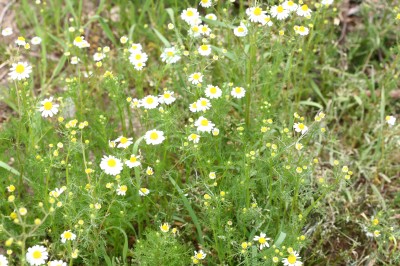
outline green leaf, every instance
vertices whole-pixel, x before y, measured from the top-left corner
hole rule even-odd
[[[125,264],[127,263],[128,244],[128,240],[127,236],[125,232],[122,228],[114,226],[112,226],[105,229],[107,232],[110,229],[116,229],[120,231],[123,234],[124,238],[123,254],[122,258]]]
[[[170,43],[159,31],[154,28],[153,29],[157,36],[163,43],[166,47],[171,47],[171,44]]]
[[[6,162],[0,161],[0,167],[6,170],[7,171],[8,171],[15,175],[20,176],[21,176],[21,173],[19,171],[5,163]],[[22,175],[23,179],[24,179],[30,183],[32,182],[26,177]]]
[[[281,231],[277,239],[274,243],[278,248],[283,242],[287,235],[286,233]]]

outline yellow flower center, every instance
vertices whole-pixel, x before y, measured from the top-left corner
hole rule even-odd
[[[287,258],[287,260],[290,264],[294,264],[297,260],[296,256],[292,254]]]
[[[215,94],[217,91],[218,90],[214,87],[213,87],[211,88],[210,89],[210,93]]]
[[[120,140],[120,143],[123,144],[127,143],[128,139],[126,137],[122,137]]]
[[[45,110],[51,110],[53,105],[50,101],[46,101],[48,102],[45,102],[43,106]]]
[[[22,64],[18,64],[16,67],[15,71],[19,74],[23,73],[25,69],[25,68]]]
[[[18,40],[21,41],[25,41],[25,38],[23,37],[18,37]]]
[[[36,259],[40,259],[42,257],[42,253],[41,252],[37,250],[38,251],[34,251],[33,254],[33,258]]]
[[[208,45],[201,45],[201,50],[206,51],[208,50]]]
[[[288,1],[287,4],[289,6],[293,6],[294,4],[294,2],[292,1]]]
[[[197,135],[195,134],[191,134],[190,137],[192,140],[196,140],[197,139]]]
[[[135,57],[136,60],[140,60],[142,58],[141,54],[137,54]]]
[[[277,12],[280,13],[281,13],[285,10],[284,9],[282,6],[278,6],[277,8]]]
[[[207,106],[207,101],[206,100],[202,100],[201,103],[202,106]]]
[[[203,126],[208,126],[209,123],[207,119],[204,119],[199,123]]]
[[[189,10],[189,12],[188,10],[186,14],[189,18],[190,17],[194,15],[193,11]]]
[[[163,231],[168,231],[169,230],[169,226],[167,224],[163,224],[161,228]]]
[[[199,30],[200,29],[196,26],[192,27],[192,29],[193,32],[198,32]]]
[[[120,191],[122,192],[126,192],[127,191],[127,187],[128,186],[124,185],[120,187]]]
[[[236,93],[241,93],[241,88],[240,87],[236,87],[235,90]]]
[[[253,12],[254,15],[259,16],[262,14],[262,9],[258,7],[256,7]]]
[[[301,32],[305,32],[305,27],[304,26],[300,26],[298,30]]]
[[[200,75],[196,73],[196,74],[193,75],[193,79],[198,80],[200,77]]]
[[[131,156],[130,161],[131,162],[133,163],[137,161],[137,158],[135,156]]]
[[[147,193],[148,190],[145,188],[141,188],[140,190],[142,191],[140,192]]]
[[[301,9],[304,11],[308,11],[308,6],[307,5],[303,5],[302,7],[301,5]]]
[[[243,27],[239,27],[238,30],[238,32],[242,33],[243,31],[244,33],[244,28]]]
[[[82,37],[79,36],[75,38],[75,42],[79,42],[78,43],[83,41]]]
[[[302,123],[298,125],[299,129],[303,130],[305,128],[304,123],[303,125]]]
[[[147,98],[146,101],[146,103],[151,104],[154,102],[154,99],[150,97],[151,98]]]
[[[116,160],[114,159],[109,159],[107,163],[109,167],[115,167],[116,165]]]
[[[150,135],[150,139],[155,140],[159,139],[158,138],[158,133],[156,132],[152,132]]]
[[[204,4],[206,4],[210,1],[208,0],[202,0],[200,1]]]
[[[174,52],[170,51],[168,51],[167,54],[167,56],[172,57],[174,54]]]
[[[64,238],[67,239],[71,239],[72,235],[72,233],[67,231],[67,232],[64,233]]]
[[[197,259],[202,259],[203,258],[203,254],[201,253],[197,253],[196,256]]]
[[[165,93],[164,96],[164,98],[170,98],[172,96],[168,93]]]
[[[264,237],[260,237],[258,241],[259,241],[260,244],[265,244],[266,243],[266,239]]]

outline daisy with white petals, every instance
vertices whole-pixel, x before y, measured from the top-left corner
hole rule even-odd
[[[211,46],[206,44],[202,44],[204,45],[201,45],[198,49],[199,54],[203,56],[209,56],[211,53]]]
[[[150,192],[150,190],[146,188],[140,188],[139,191],[139,195],[142,196],[147,196]]]
[[[203,75],[201,73],[197,72],[192,74],[191,74],[188,79],[188,81],[192,83],[194,85],[196,85],[202,82],[203,80]]]
[[[194,8],[188,8],[184,10],[183,10],[181,14],[181,18],[187,23],[191,25],[195,25],[198,24],[200,16],[199,12]]]
[[[84,36],[78,36],[74,39],[73,44],[79,48],[85,48],[90,47],[90,45],[84,38]]]
[[[163,104],[169,105],[173,103],[176,99],[177,98],[173,97],[174,92],[166,90],[165,90],[163,94],[161,96],[160,94],[158,99],[160,103],[165,103]]]
[[[76,235],[69,230],[65,231],[61,234],[61,242],[64,243],[67,241],[72,241],[76,239]]]
[[[260,233],[260,236],[255,236],[253,240],[258,242],[259,246],[260,251],[261,250],[266,247],[269,247],[269,243],[267,241],[271,240],[269,239],[271,238],[267,238],[265,233]]]
[[[50,261],[48,264],[48,266],[67,266],[67,263],[61,260],[52,260],[54,261]]]
[[[199,143],[200,137],[201,136],[193,133],[188,136],[188,140],[191,141],[196,144]]]
[[[284,8],[285,9],[291,12],[293,12],[297,10],[298,6],[297,4],[292,1],[285,1],[282,5]]]
[[[126,185],[121,185],[123,186],[118,185],[117,190],[116,188],[117,195],[125,196],[128,189]]]
[[[248,30],[246,26],[242,23],[240,23],[240,25],[238,27],[234,28],[234,35],[238,37],[243,37],[247,35],[248,34]]]
[[[155,129],[154,129],[146,132],[144,137],[147,144],[157,145],[162,143],[165,140],[164,133],[163,131],[159,131]]]
[[[206,98],[200,98],[196,103],[196,104],[198,107],[198,111],[205,111],[210,109],[211,107],[211,102]]]
[[[392,116],[387,116],[386,115],[385,120],[390,127],[394,126],[394,125],[396,121],[396,117]]]
[[[304,264],[298,259],[301,259],[298,252],[294,251],[292,251],[289,255],[288,257],[283,259],[282,262],[284,265],[285,266],[300,266]]]
[[[305,4],[301,6],[297,9],[297,12],[296,10],[297,15],[305,17],[310,17],[312,12],[312,10]]]
[[[59,104],[54,103],[53,101],[53,97],[51,97],[46,99],[45,99],[42,101],[40,103],[39,111],[42,112],[42,116],[45,117],[51,117],[56,114],[57,114],[59,110],[58,111]]]
[[[212,0],[200,0],[200,5],[205,8],[208,8],[212,6]]]
[[[3,255],[0,254],[0,266],[8,266],[8,262],[7,258]]]
[[[246,90],[242,87],[236,87],[231,90],[231,95],[235,98],[239,99],[244,97],[245,95]]]
[[[32,66],[25,62],[18,62],[17,64],[13,63],[11,69],[10,67],[10,71],[9,75],[11,79],[16,80],[20,80],[24,79],[29,78],[30,74],[32,71]]]
[[[251,7],[246,9],[246,13],[248,16],[250,21],[252,22],[261,23],[263,19],[266,14],[266,11],[263,11],[261,7],[255,6],[257,7]]]
[[[101,169],[107,174],[115,176],[121,173],[123,166],[122,162],[117,158],[111,155],[107,156],[105,154],[101,161],[100,166]]]
[[[129,159],[130,160],[126,160],[125,163],[129,168],[137,167],[141,165],[141,162],[139,161],[140,157],[140,155],[138,155],[132,154]]]
[[[5,27],[2,31],[2,36],[9,36],[13,34],[13,32],[12,28],[8,27],[6,29]]]
[[[19,36],[15,42],[18,46],[24,46],[26,43],[25,38],[21,36]]]
[[[283,20],[287,18],[289,15],[289,10],[285,9],[282,5],[276,6],[275,4],[273,7],[272,5],[270,12],[271,12],[271,16],[279,20]]]
[[[221,97],[222,93],[222,91],[218,86],[208,85],[205,90],[205,96],[211,99],[216,99]]]
[[[36,266],[40,265],[45,264],[46,260],[48,259],[48,255],[47,248],[43,246],[39,245],[35,245],[35,246],[28,248],[26,255],[26,261],[32,266]]]
[[[174,47],[169,47],[171,48],[165,48],[163,52],[160,57],[162,61],[167,63],[168,64],[173,64],[177,62],[181,59],[181,55],[180,57],[178,50]]]
[[[296,33],[302,36],[305,36],[309,34],[309,29],[307,27],[303,26],[296,26],[298,25],[294,26],[294,29]]]
[[[140,101],[140,106],[142,106],[146,109],[152,109],[156,108],[159,104],[159,101],[157,97],[150,95],[149,95],[145,97]]]
[[[194,124],[199,132],[206,132],[210,133],[214,127],[216,125],[211,122],[211,121],[206,118],[202,116],[200,116],[195,122]]]
[[[132,144],[133,144],[133,138],[129,138],[122,136],[121,136],[115,140],[115,141],[113,142],[118,143],[117,148],[122,148],[124,149],[128,147]]]
[[[37,37],[34,37],[31,39],[31,43],[34,45],[39,45],[42,41],[42,39],[40,37],[36,36]]]
[[[296,132],[301,132],[303,134],[307,132],[308,128],[307,126],[302,123],[295,123],[293,127]]]

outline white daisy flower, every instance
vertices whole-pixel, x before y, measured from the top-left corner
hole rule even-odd
[[[309,29],[307,27],[301,26],[294,26],[294,29],[296,33],[300,35],[305,36],[309,34]]]
[[[0,266],[8,266],[8,260],[4,255],[0,254]]]
[[[269,239],[271,238],[267,238],[265,233],[260,233],[260,236],[255,236],[253,240],[258,242],[259,244],[259,249],[261,250],[265,247],[269,247],[269,243],[267,241],[271,240]]]
[[[192,83],[194,85],[196,85],[202,82],[203,80],[203,76],[200,72],[196,72],[192,74],[189,77],[188,81]]]
[[[285,266],[300,266],[304,264],[298,259],[302,259],[296,251],[292,251],[294,252],[290,253],[288,257],[283,259],[282,262],[284,265]]]
[[[212,6],[212,0],[200,0],[200,5],[205,8],[208,8]]]
[[[47,248],[43,246],[39,245],[35,245],[35,246],[28,248],[26,255],[26,260],[30,265],[35,266],[41,265],[45,263],[48,258],[48,255]]]
[[[284,9],[289,10],[287,11],[293,12],[297,10],[298,6],[297,4],[292,1],[285,1],[282,5]]]
[[[126,185],[121,185],[123,186],[118,185],[117,190],[116,188],[117,195],[125,196],[128,189]]]
[[[131,54],[129,58],[129,59],[132,64],[139,63],[137,62],[143,63],[147,62],[148,58],[148,55],[145,53],[141,51],[137,51],[132,53]]]
[[[271,18],[269,15],[265,15],[267,16],[264,16],[263,20],[260,22],[262,25],[266,25],[270,27],[273,25],[273,21],[272,23]]]
[[[147,196],[150,192],[150,190],[146,188],[140,188],[139,191],[139,195],[142,196]]]
[[[202,45],[198,48],[198,50],[199,54],[203,56],[209,56],[211,53],[211,46],[209,45],[204,44]]]
[[[155,96],[149,95],[145,97],[140,101],[140,106],[142,106],[146,109],[152,109],[156,108],[159,104],[158,98]]]
[[[79,63],[77,62],[80,62],[80,59],[78,57],[74,56],[72,57],[71,58],[71,64],[75,65]]]
[[[67,266],[67,263],[61,260],[52,260],[54,261],[50,261],[48,264],[48,266]]]
[[[93,56],[94,61],[98,62],[99,61],[100,61],[105,58],[105,54],[101,52],[96,52]]]
[[[154,129],[146,132],[144,137],[147,144],[157,145],[162,143],[165,140],[164,133],[163,131],[159,131],[155,129]]]
[[[130,159],[125,161],[125,164],[130,168],[137,167],[141,165],[141,162],[139,161],[140,157],[140,155],[136,155],[132,154],[130,157]]]
[[[238,37],[243,37],[247,35],[248,34],[248,30],[246,26],[242,23],[240,23],[240,25],[238,27],[234,28],[234,35]]]
[[[6,27],[8,28],[4,28],[2,31],[2,36],[9,36],[13,34],[13,31],[11,27]]]
[[[42,116],[45,117],[51,117],[56,114],[57,114],[59,110],[58,111],[59,104],[53,103],[53,97],[52,97],[45,99],[42,101],[40,103],[39,111],[42,112]]]
[[[301,6],[297,9],[297,12],[296,10],[297,15],[305,17],[310,17],[312,12],[312,10],[305,4]]]
[[[121,136],[115,140],[115,141],[113,142],[118,143],[117,148],[121,148],[125,149],[131,145],[132,143],[133,145],[133,138],[127,138],[123,136]]]
[[[73,45],[77,46],[79,48],[85,48],[90,47],[90,44],[85,40],[84,36],[78,36],[74,39],[73,44]]]
[[[121,39],[120,40],[121,44],[123,44],[127,43],[129,39],[127,38],[129,37],[123,36],[119,38]]]
[[[146,65],[146,63],[142,62],[137,62],[132,65],[134,65],[134,69],[138,71],[141,71]]]
[[[332,5],[334,1],[335,0],[322,0],[321,3],[323,5]]]
[[[220,131],[218,128],[213,128],[212,133],[213,136],[218,136]]]
[[[197,260],[201,260],[205,259],[206,255],[206,253],[204,251],[200,250],[197,252],[198,251],[194,251],[195,256],[194,254],[194,256]]]
[[[184,10],[183,10],[181,14],[181,18],[187,23],[191,25],[193,25],[198,24],[200,16],[198,10],[194,8],[189,8]]]
[[[24,46],[26,43],[25,38],[21,36],[19,36],[15,42],[18,46]]]
[[[211,107],[211,102],[206,98],[199,98],[201,99],[197,100],[196,104],[198,107],[198,111],[205,111],[210,109]]]
[[[189,105],[189,110],[194,113],[198,112],[199,110],[199,108],[197,102],[195,102]]]
[[[165,233],[169,231],[170,227],[171,226],[167,223],[162,223],[164,224],[160,225],[160,230]]]
[[[160,103],[165,103],[163,104],[169,105],[173,103],[176,99],[177,98],[173,97],[174,92],[166,90],[161,96],[160,94],[158,99]]]
[[[197,131],[202,132],[211,132],[215,125],[209,120],[202,116],[201,115],[197,121],[196,120],[194,124],[197,128]]]
[[[208,13],[205,17],[206,19],[213,20],[213,21],[217,20],[217,16],[215,14],[211,13],[209,15]]]
[[[167,63],[168,64],[173,64],[177,62],[181,59],[181,55],[180,57],[178,50],[174,47],[169,47],[171,48],[165,48],[163,52],[160,57],[162,61]]]
[[[134,43],[132,44],[131,45],[131,46],[129,50],[130,53],[141,52],[142,50],[142,45],[138,43]]]
[[[387,116],[386,115],[385,120],[390,127],[393,126],[394,126],[394,125],[396,121],[396,117],[392,116]]]
[[[294,126],[293,126],[296,132],[301,132],[303,134],[307,132],[308,128],[307,126],[302,123],[295,123]]]
[[[64,243],[67,241],[72,241],[76,239],[76,235],[69,230],[65,231],[61,234],[61,242]]]
[[[277,6],[275,5],[273,6],[272,6],[270,10],[271,16],[278,19],[278,20],[282,20],[286,19],[289,15],[289,10],[285,9],[282,5]]]
[[[25,62],[18,62],[17,64],[13,63],[11,69],[10,67],[10,71],[9,76],[14,80],[20,80],[24,79],[29,78],[29,76],[32,71],[32,66]]]
[[[121,173],[123,166],[122,162],[117,158],[111,155],[107,156],[105,154],[101,161],[100,166],[101,169],[107,174],[115,176]]]
[[[211,99],[216,99],[221,97],[222,93],[222,91],[218,86],[208,85],[205,90],[205,96]]]
[[[196,144],[199,143],[200,137],[201,136],[193,133],[188,136],[188,140],[191,141]]]
[[[263,11],[261,7],[255,6],[257,7],[251,7],[246,9],[246,13],[248,16],[250,21],[252,22],[261,23],[263,19],[263,18],[266,14],[266,11]]]
[[[236,87],[231,90],[231,95],[235,98],[239,99],[244,97],[246,92],[246,90],[242,87]]]
[[[141,107],[140,106],[140,100],[136,98],[133,98],[130,103],[130,107],[133,108]]]
[[[37,37],[33,37],[31,40],[32,45],[39,45],[42,41],[42,39],[40,37],[36,36]]]
[[[208,25],[202,24],[204,25],[199,25],[200,30],[200,34],[205,36],[209,36],[211,32],[211,30]]]
[[[188,33],[190,36],[195,37],[199,37],[201,34],[200,27],[197,25],[193,25],[190,29]]]

